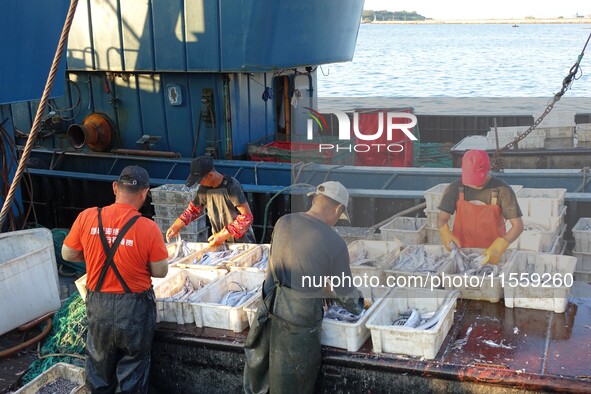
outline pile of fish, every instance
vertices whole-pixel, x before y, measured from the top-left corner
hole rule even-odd
[[[263,246],[262,251],[261,258],[254,264],[251,266],[261,271],[266,271],[268,267],[269,259],[269,249]]]
[[[460,293],[456,290],[448,293],[441,303],[439,307],[436,311],[426,312],[422,314],[416,308],[412,308],[399,314],[393,321],[392,325],[409,329],[426,330],[433,328],[440,320],[444,318],[449,304],[454,302],[453,296]]]
[[[246,250],[247,246],[246,245],[242,245],[231,250],[230,249],[218,251],[209,251],[203,254],[198,261],[196,257],[190,264],[199,265],[211,266],[212,268],[223,267],[227,261],[237,256],[241,253]]]
[[[358,266],[378,267],[377,261],[374,259],[369,259],[367,258],[368,250],[364,249],[362,249],[358,254],[356,258],[351,263],[351,265]]]
[[[222,297],[218,303],[225,306],[236,307],[242,304],[253,296],[261,289],[262,285],[256,287],[249,291],[243,286],[239,283],[233,281],[229,283],[228,288],[230,284],[234,284],[238,286],[241,290],[230,290]]]
[[[457,248],[455,244],[452,243],[452,250],[449,257],[452,259],[454,265],[452,270],[457,274],[465,274],[469,276],[498,276],[498,266],[490,264],[482,265],[484,257],[481,253],[473,253],[466,255],[461,249]]]
[[[365,309],[358,315],[351,313],[344,308],[338,304],[327,299],[326,298],[324,306],[324,318],[331,319],[348,323],[355,323],[362,317],[366,314],[367,310]]]
[[[436,273],[440,268],[450,257],[446,255],[438,256],[428,253],[423,245],[418,245],[405,248],[394,262],[392,269],[397,270],[411,272],[427,272]]]
[[[182,240],[179,235],[176,242],[167,244],[167,249],[169,252],[168,263],[171,264],[189,255],[193,251],[189,247],[186,242]]]
[[[181,290],[175,294],[171,296],[164,298],[163,301],[168,302],[192,302],[196,301],[196,297],[198,292],[204,285],[200,280],[196,287],[193,284],[188,276],[187,276]]]

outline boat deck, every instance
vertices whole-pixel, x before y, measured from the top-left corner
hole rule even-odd
[[[591,284],[575,281],[566,312],[560,314],[544,311],[505,307],[502,301],[497,303],[459,299],[452,327],[434,360],[425,360],[414,357],[373,352],[370,337],[357,353],[324,346],[322,368],[317,384],[318,392],[544,392],[591,392]],[[243,343],[248,331],[240,333],[192,326],[161,323],[157,328],[153,356],[152,381],[159,390],[170,392],[188,392],[194,388],[195,392],[238,392],[242,391]]]

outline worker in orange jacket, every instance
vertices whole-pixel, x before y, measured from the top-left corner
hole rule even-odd
[[[497,264],[509,245],[517,239],[524,229],[521,211],[515,193],[511,187],[501,180],[489,174],[490,162],[487,152],[480,150],[470,150],[465,153],[462,160],[462,174],[461,179],[450,184],[444,192],[439,206],[438,225],[444,247],[450,251],[452,241],[458,248],[485,248],[483,263]],[[451,215],[456,214],[452,232],[448,223]],[[505,220],[508,220],[511,226],[507,232]]]

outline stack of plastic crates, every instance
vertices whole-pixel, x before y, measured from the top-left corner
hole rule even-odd
[[[155,212],[154,220],[158,225],[164,236],[167,230],[187,207],[188,205],[195,197],[198,186],[189,188],[181,184],[165,184],[151,190],[152,202],[154,206]],[[188,242],[203,242],[207,241],[208,235],[208,231],[205,214],[183,228],[180,232],[182,239]]]

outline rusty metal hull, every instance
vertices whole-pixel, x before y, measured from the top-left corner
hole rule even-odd
[[[591,299],[587,288],[586,296],[572,298],[565,313],[557,314],[551,312],[517,308],[508,308],[502,303],[462,300],[458,302],[454,323],[435,360],[426,360],[400,355],[372,353],[371,338],[356,353],[324,346],[322,364],[315,391],[323,393],[344,392],[400,393],[431,392],[482,393],[564,392],[591,393]],[[152,382],[158,391],[170,393],[207,392],[242,392],[243,344],[247,332],[240,333],[167,323],[158,325],[153,351]],[[500,347],[489,346],[490,342],[504,345]]]

